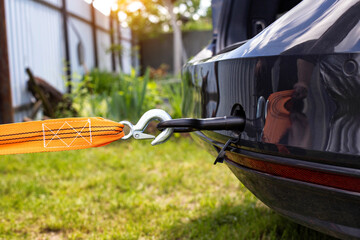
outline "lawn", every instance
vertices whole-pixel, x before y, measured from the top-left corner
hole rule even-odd
[[[117,142],[102,148],[65,152],[4,156],[0,156],[0,239],[7,239],[146,239],[330,239],[326,236],[296,224],[278,215],[258,201],[235,177],[224,164],[212,165],[214,158],[189,139],[174,139],[164,144],[153,147],[146,141]]]

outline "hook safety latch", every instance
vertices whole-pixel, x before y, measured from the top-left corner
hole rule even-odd
[[[163,121],[167,121],[172,119],[170,115],[166,112],[164,110],[158,109],[153,109],[144,113],[136,125],[134,125],[128,121],[121,121],[120,123],[129,127],[129,133],[122,138],[124,140],[131,138],[129,137],[133,137],[136,139],[155,139],[150,144],[155,145],[163,143],[167,141],[171,136],[173,132],[173,128],[168,128],[163,131],[156,137],[152,135],[144,133],[144,132],[148,125],[151,121],[157,120],[161,122]]]

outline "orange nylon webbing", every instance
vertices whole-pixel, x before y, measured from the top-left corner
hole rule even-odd
[[[122,124],[101,118],[91,117],[89,118],[71,118],[57,119],[9,124],[0,125],[0,155],[25,153],[40,152],[62,151],[80,149],[103,146],[108,144],[121,138],[124,136],[123,128]]]

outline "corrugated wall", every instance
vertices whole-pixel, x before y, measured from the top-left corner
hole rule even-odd
[[[94,68],[94,47],[93,42],[92,29],[91,25],[87,22],[82,21],[76,18],[69,15],[68,22],[69,40],[71,64],[73,76],[73,80],[77,81],[79,77],[85,73],[84,66],[80,65],[78,54],[78,46],[81,42],[84,50],[84,56],[85,68],[90,69]],[[68,12],[75,14],[90,22],[91,20],[91,8],[89,4],[82,0],[67,0],[67,8]]]
[[[62,79],[63,71],[63,61],[64,57],[63,50],[63,42],[62,21],[61,14],[57,11],[30,0],[5,0],[9,56],[11,83],[13,102],[13,107],[18,107],[22,105],[30,103],[31,94],[27,90],[26,82],[28,78],[24,71],[29,66],[35,75],[47,80],[48,82],[57,87],[60,91],[64,91],[64,84]],[[19,111],[15,113],[15,122],[22,121],[23,117],[28,114],[24,111]],[[57,3],[59,1],[51,1]]]
[[[91,14],[90,5],[88,4],[83,0],[66,0],[67,8],[68,12],[75,14],[89,21],[91,21]],[[54,1],[58,1],[60,0],[51,0]],[[61,2],[61,0],[59,1]],[[61,7],[61,4],[60,5]]]
[[[69,36],[70,54],[72,71],[74,74],[78,74],[82,75],[85,71],[84,67],[80,64],[78,54],[78,46],[81,42],[84,49],[84,56],[85,68],[90,69],[94,68],[94,49],[93,42],[92,29],[90,25],[72,17],[69,17],[69,22],[68,26],[69,30]]]
[[[132,60],[133,52],[131,40],[132,39],[131,30],[128,28],[121,28],[122,40],[121,39],[122,53],[122,66],[123,70],[125,73],[129,73],[131,72],[132,64]]]
[[[111,45],[111,41],[109,37],[109,34],[101,30],[97,30],[97,35],[98,53],[99,65],[99,69],[111,71],[112,70],[111,55],[109,51],[108,51]]]
[[[55,8],[62,8],[62,0],[42,0],[54,6],[54,7],[44,5],[37,0],[5,0],[8,43],[11,83],[13,102],[13,107],[17,110],[15,114],[15,122],[21,122],[23,118],[29,114],[29,110],[21,110],[31,102],[32,95],[27,91],[27,76],[24,70],[28,67],[33,71],[34,75],[43,78],[62,92],[66,91],[64,78],[65,48],[65,42],[63,28],[63,17],[60,9]],[[74,80],[84,73],[84,66],[80,65],[78,55],[78,46],[81,41],[84,51],[85,66],[88,70],[94,67],[94,54],[93,35],[91,23],[91,10],[90,6],[82,0],[67,0],[68,22],[69,45],[71,69],[74,76]],[[109,18],[96,11],[96,24],[102,29],[97,29],[97,44],[99,69],[112,71],[111,53],[108,51],[111,45],[110,34],[110,22]],[[124,72],[129,73],[131,69],[132,56],[131,55],[131,31],[125,29],[121,29],[121,35],[125,40],[121,41],[125,49],[122,58],[122,63]],[[116,70],[119,71],[119,60],[116,58]],[[114,42],[119,43],[116,37]],[[77,18],[71,15],[77,15]]]

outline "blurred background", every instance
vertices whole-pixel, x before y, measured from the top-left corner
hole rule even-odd
[[[131,0],[1,0],[0,9],[0,46],[0,77],[0,123],[17,122],[48,118],[78,116],[100,116],[118,120],[124,119],[135,120],[147,109],[162,106],[176,116],[180,116],[181,94],[179,75],[182,65],[210,42],[212,34],[210,0]]]
[[[324,235],[296,224],[276,214],[255,198],[235,177],[224,164],[212,165],[214,158],[184,135],[180,138],[174,134],[176,138],[160,146],[152,147],[148,141],[117,142],[105,147],[76,151],[2,156],[0,160],[0,239],[330,239]],[[0,124],[52,118],[97,116],[116,121],[129,120],[135,123],[147,109],[161,108],[169,112],[173,118],[181,118],[182,92],[180,77],[181,66],[208,44],[212,40],[211,0],[0,0]]]

